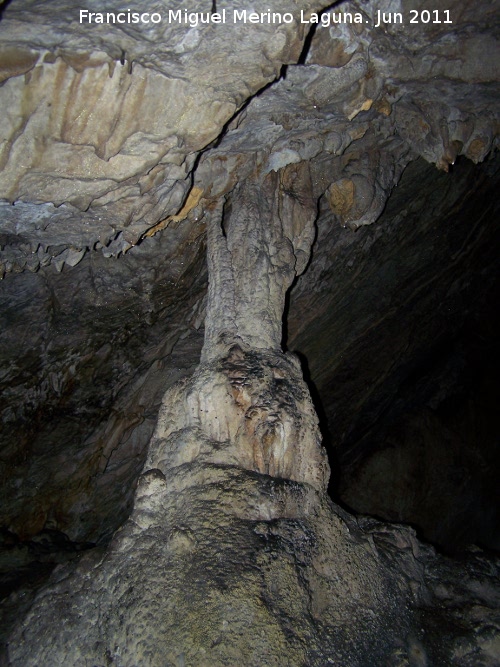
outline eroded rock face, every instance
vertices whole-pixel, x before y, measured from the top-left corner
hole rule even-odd
[[[361,13],[362,23],[310,30],[296,23],[222,32],[214,26],[91,27],[71,21],[72,3],[60,0],[44,8],[29,0],[13,0],[4,11],[2,22],[2,143],[0,158],[0,278],[5,274],[2,373],[6,498],[2,511],[8,550],[22,553],[38,534],[105,541],[129,513],[136,480],[146,458],[131,516],[108,547],[58,571],[11,637],[12,664],[304,665],[493,665],[498,662],[496,564],[478,552],[460,569],[418,542],[411,530],[347,517],[324,497],[328,468],[319,441],[317,419],[296,358],[282,353],[282,316],[290,287],[311,262],[291,301],[290,338],[308,353],[313,376],[328,392],[345,463],[362,451],[377,459],[371,428],[388,404],[398,412],[397,388],[406,368],[393,359],[419,350],[419,341],[404,340],[396,310],[409,306],[379,288],[401,278],[376,238],[404,233],[404,224],[412,225],[412,239],[424,256],[425,286],[442,278],[443,245],[420,241],[430,230],[415,213],[432,189],[420,170],[393,219],[372,231],[366,228],[379,219],[408,165],[420,157],[446,172],[460,157],[481,163],[496,146],[496,40],[492,6],[435,3],[436,11],[450,10],[454,21],[411,31],[396,24],[373,30],[377,11],[426,10],[426,3],[342,2],[342,10]],[[494,209],[471,205],[471,238],[457,227],[465,252],[450,232],[451,262],[475,270],[471,258],[488,244],[482,218]],[[374,360],[371,345],[380,320],[390,322],[396,344]],[[343,356],[344,346],[378,371],[374,382]],[[376,304],[370,315],[353,297],[360,285]],[[451,216],[461,209],[468,187],[461,184],[463,199],[444,196]],[[359,474],[362,495],[373,470],[380,470],[378,463]],[[204,230],[211,284],[205,298]],[[319,12],[322,3],[301,3],[293,11]],[[206,335],[200,367],[192,373],[200,354],[202,322]],[[398,294],[412,293],[411,274]],[[337,418],[339,392],[348,408]],[[338,278],[341,270],[355,274],[352,283]],[[160,408],[160,416],[147,454],[146,449]],[[310,259],[318,215],[318,241]],[[451,280],[451,300],[461,293]],[[488,252],[486,279],[494,267]]]
[[[229,349],[227,356],[201,365],[192,378],[168,391],[164,398],[155,435],[150,446],[146,468],[157,468],[164,472],[186,463],[226,464],[276,477],[305,482],[320,490],[325,490],[328,479],[328,466],[325,453],[321,449],[317,420],[307,388],[303,380],[299,362],[293,355],[273,354],[251,350],[244,351],[239,343],[234,343]]]
[[[70,291],[65,274],[54,273],[48,280],[42,273],[21,272],[0,284],[2,343],[0,350],[2,369],[2,428],[0,434],[3,479],[0,523],[26,541],[45,528],[60,530],[76,541],[100,541],[116,529],[115,521],[130,511],[134,485],[146,457],[146,446],[154,430],[161,399],[168,386],[197,366],[202,345],[203,306],[206,290],[205,245],[201,236],[203,229],[171,229],[160,239],[148,239],[138,255],[127,255],[110,267],[102,255],[86,256],[73,272]]]
[[[446,561],[418,543],[412,530],[355,521],[331,504],[325,493],[328,470],[312,403],[295,358],[276,349],[279,329],[271,329],[263,316],[261,345],[252,349],[247,325],[261,306],[265,315],[283,307],[285,288],[291,281],[291,271],[272,271],[280,266],[281,254],[270,253],[262,238],[272,244],[283,237],[280,215],[249,217],[248,211],[260,209],[270,191],[251,182],[224,230],[214,217],[208,237],[209,275],[208,322],[202,360],[195,373],[166,392],[145,466],[136,491],[133,513],[105,550],[85,556],[75,568],[56,570],[48,587],[38,595],[24,621],[15,630],[8,645],[11,665],[95,664],[138,665],[230,665],[239,660],[249,665],[402,664],[494,664],[496,659],[494,609],[499,595],[493,584],[495,566],[482,570],[482,562],[469,559],[473,579],[481,578],[480,613],[460,613],[461,632],[452,631],[436,640],[430,618],[441,618],[443,607],[454,605],[462,593],[446,586],[440,573],[450,577]],[[256,288],[244,298],[225,299],[226,294],[238,295],[238,282],[232,271],[242,265]],[[272,276],[265,287],[260,280],[263,264],[245,251],[248,231]],[[304,230],[299,227],[289,234],[289,253]],[[475,583],[466,581],[461,587],[474,589]],[[223,263],[213,262],[222,251]]]
[[[498,162],[490,160],[479,168],[461,161],[450,174],[437,174],[420,161],[409,166],[376,226],[360,228],[355,234],[340,227],[331,216],[321,215],[311,265],[292,290],[288,328],[289,349],[301,351],[308,363],[310,377],[316,387],[315,403],[322,408],[322,430],[337,459],[331,488],[346,504],[357,511],[417,525],[426,539],[450,552],[474,541],[496,550],[498,543],[497,471],[499,463],[496,397],[498,319],[496,305],[499,296],[498,229],[493,222],[498,215]],[[427,193],[425,200],[413,195],[416,185]]]
[[[294,25],[262,26],[262,30],[248,31],[229,23],[222,32],[216,25],[192,26],[167,20],[168,8],[162,3],[137,2],[133,10],[141,13],[158,11],[166,17],[160,24],[93,25],[80,21],[80,8],[65,0],[58,0],[47,10],[28,0],[16,0],[4,13],[0,30],[2,41],[2,107],[9,110],[1,125],[0,196],[10,202],[38,203],[38,222],[26,220],[26,227],[46,245],[54,245],[56,235],[71,235],[75,216],[84,224],[66,241],[77,248],[77,253],[115,242],[113,255],[127,251],[151,228],[180,210],[187,193],[196,154],[218,137],[222,129],[248,97],[279,76],[281,65],[298,59],[306,31]],[[124,7],[112,1],[105,10],[116,13]],[[268,11],[264,3],[254,4],[254,10]],[[196,9],[181,2],[179,12]],[[312,9],[315,3],[304,2],[299,9]],[[72,253],[69,265],[78,259]],[[231,9],[244,8],[238,2]]]
[[[231,465],[201,462],[181,463],[164,473],[152,468],[140,477],[132,516],[114,537],[106,552],[86,554],[77,567],[60,567],[53,576],[51,586],[38,597],[22,625],[12,636],[9,649],[10,665],[114,665],[124,666],[232,665],[239,661],[254,666],[343,664],[362,667],[366,664],[491,666],[496,665],[498,620],[496,616],[495,570],[488,558],[470,555],[467,569],[437,556],[433,550],[420,544],[411,529],[380,524],[372,520],[358,523],[330,503],[325,496],[308,485],[256,473]],[[180,432],[178,446],[187,446]]]

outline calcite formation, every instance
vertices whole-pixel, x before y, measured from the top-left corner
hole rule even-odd
[[[320,491],[326,488],[328,466],[324,452],[320,448],[320,436],[315,413],[297,360],[292,356],[246,349],[240,342],[234,341],[229,347],[226,355],[211,362],[204,362],[189,380],[167,391],[159,415],[157,428],[150,446],[146,466],[166,472],[172,468],[197,461],[209,464],[230,465],[272,476],[309,483]]]
[[[269,22],[266,2],[232,3],[231,11],[253,11],[265,18],[252,24],[181,20],[185,10],[207,13],[209,7],[196,3],[135,2],[134,12],[180,12],[180,19],[146,24],[89,23],[71,0],[3,2],[0,26],[0,235],[2,402],[2,557],[24,576],[28,565],[60,563],[47,583],[37,581],[6,599],[5,661],[14,666],[252,666],[498,665],[498,562],[475,547],[453,562],[419,540],[412,528],[351,516],[331,502],[326,493],[330,471],[321,436],[326,430],[345,468],[343,497],[367,512],[363,491],[389,476],[394,456],[416,449],[411,434],[438,432],[448,444],[446,410],[460,389],[458,361],[443,362],[436,378],[405,392],[421,362],[433,356],[445,324],[454,335],[495,300],[495,232],[490,222],[497,209],[498,51],[493,5],[436,0],[431,12],[426,1],[358,0],[333,7],[313,1],[274,3],[273,12],[290,14],[293,20]],[[434,460],[456,474],[449,493],[462,488],[460,444]],[[464,443],[470,468],[495,469],[491,450]],[[388,518],[412,520],[419,502],[400,514],[397,491],[391,507],[375,503]],[[315,409],[304,374],[322,391]],[[441,500],[434,488],[427,513],[433,517]],[[461,509],[449,524],[444,541],[451,542]],[[478,398],[472,416],[490,414]],[[123,11],[122,3],[110,1],[105,11]],[[483,428],[484,442],[494,442],[494,433]],[[377,23],[381,14],[405,19]],[[436,439],[416,452],[435,451]],[[289,349],[304,350],[308,364]],[[212,14],[229,9],[213,2]]]
[[[494,665],[496,653],[493,570],[481,571],[481,581],[493,597],[483,596],[474,636],[450,633],[438,639],[432,635],[430,617],[440,615],[457,593],[442,588],[447,562],[419,544],[410,528],[381,527],[375,522],[357,523],[327,500],[328,465],[321,447],[316,415],[296,357],[279,351],[281,335],[280,315],[286,291],[296,273],[306,265],[312,239],[313,218],[288,214],[283,225],[282,187],[277,178],[264,177],[264,182],[245,183],[223,227],[222,208],[216,209],[208,223],[209,288],[206,335],[200,364],[193,376],[174,385],[165,394],[130,518],[115,535],[106,551],[84,557],[76,567],[57,572],[10,639],[9,658],[13,666],[68,664],[79,665],[232,665],[239,661],[256,667],[262,665],[473,664]],[[473,617],[466,614],[460,621],[470,627]]]

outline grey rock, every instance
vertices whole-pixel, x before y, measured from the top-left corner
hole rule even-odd
[[[50,566],[6,597],[2,641],[10,634],[9,657],[13,665],[395,665],[494,665],[498,663],[498,561],[470,546],[457,561],[437,554],[409,529],[386,521],[414,521],[430,540],[454,550],[473,540],[496,547],[494,497],[498,459],[494,449],[495,324],[490,312],[498,300],[497,216],[498,38],[493,4],[437,1],[435,11],[450,11],[454,23],[374,26],[378,11],[428,11],[426,2],[354,2],[324,10],[360,12],[363,23],[311,28],[305,25],[220,26],[79,24],[74,3],[15,0],[2,6],[0,157],[0,349],[2,502],[0,520],[13,540],[0,551],[5,567]],[[343,502],[386,519],[352,518],[326,497],[328,470],[319,424],[302,372],[310,375],[324,404],[321,426]],[[56,569],[47,585],[48,568],[65,559],[68,543],[55,540],[42,559],[38,538],[49,530],[75,544],[98,541],[96,550]],[[323,3],[294,3],[293,13],[322,11]],[[466,328],[476,332],[474,351],[460,349]],[[139,3],[136,10],[166,12],[165,2]],[[303,368],[284,344],[308,358]],[[179,3],[179,7],[207,12],[205,5]],[[283,0],[272,11],[290,11],[290,2]],[[424,365],[433,365],[433,375],[418,375]],[[450,403],[461,416],[450,418]]]

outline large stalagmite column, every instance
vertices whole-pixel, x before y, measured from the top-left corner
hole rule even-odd
[[[395,570],[392,559],[381,559],[372,540],[365,538],[349,517],[333,507],[324,493],[329,470],[320,442],[317,418],[296,357],[281,350],[281,322],[287,288],[307,264],[314,231],[315,204],[311,200],[308,166],[302,163],[240,186],[213,213],[208,223],[208,256],[210,283],[202,361],[193,376],[166,391],[143,475],[139,479],[132,515],[104,551],[85,555],[79,564],[57,568],[48,587],[39,594],[29,614],[10,639],[9,656],[14,667],[102,667],[112,665],[123,667],[306,667],[402,664],[410,652],[410,606],[415,590],[421,590],[421,566],[412,559],[404,575]],[[412,535],[403,533],[398,542],[412,548]]]
[[[185,385],[173,388],[165,397],[155,437],[151,445],[147,467],[164,470],[200,459],[293,480],[307,482],[319,490],[326,489],[328,466],[321,445],[316,415],[297,358],[281,351],[282,321],[286,293],[294,278],[305,269],[314,235],[315,209],[307,193],[311,191],[308,168],[303,165],[294,165],[282,174],[270,173],[262,186],[252,182],[237,187],[227,206],[220,206],[208,223],[209,292],[202,359],[198,369]],[[190,441],[179,447],[176,443],[180,432]]]

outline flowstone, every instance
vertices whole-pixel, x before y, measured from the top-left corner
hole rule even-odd
[[[459,579],[431,549],[420,545],[411,529],[365,521],[358,523],[330,502],[325,491],[329,470],[320,442],[317,419],[296,358],[281,351],[281,320],[286,292],[297,273],[305,268],[314,232],[312,214],[306,203],[287,209],[279,178],[271,174],[261,186],[245,183],[231,211],[216,209],[208,225],[208,252],[210,279],[205,344],[200,365],[192,377],[175,385],[165,395],[143,475],[139,479],[133,512],[105,551],[88,553],[78,563],[57,568],[48,586],[40,592],[23,623],[14,632],[9,645],[10,664],[16,667],[70,665],[77,667],[214,667],[241,664],[251,667],[302,667],[390,665],[493,665],[495,660],[494,571],[479,559],[462,581],[475,610],[461,610],[459,630],[452,624],[437,642],[430,631],[438,619],[456,614],[456,603],[463,594],[443,582]],[[294,176],[307,182],[307,170],[298,167]]]

